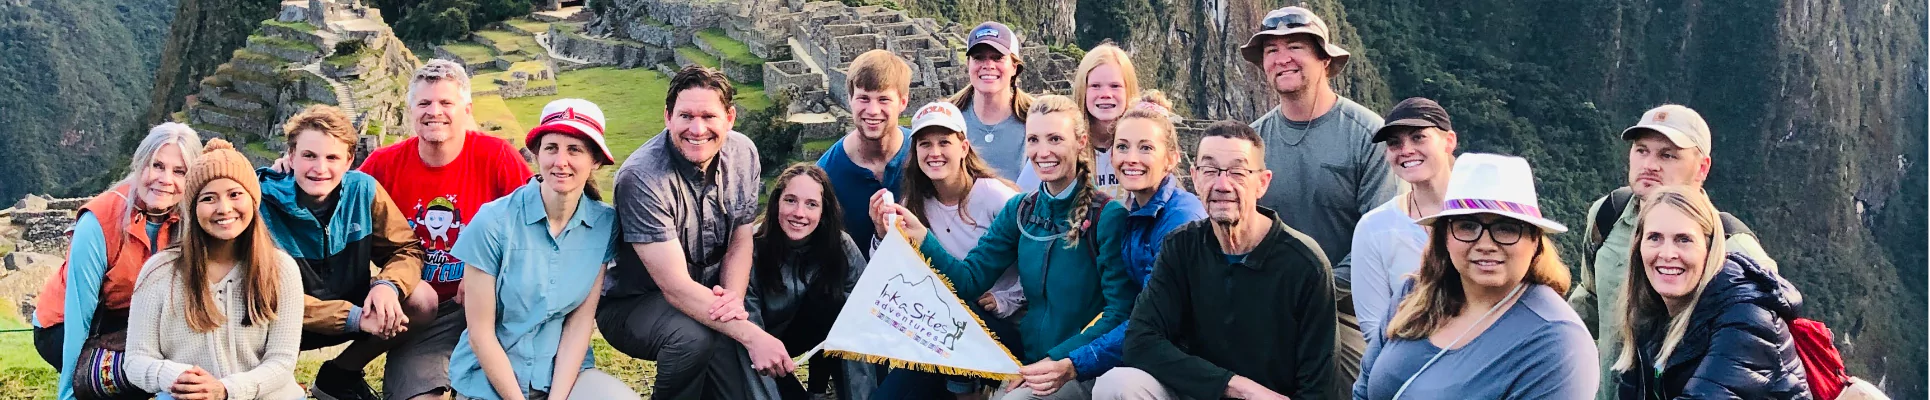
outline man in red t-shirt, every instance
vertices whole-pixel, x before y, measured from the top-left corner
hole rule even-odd
[[[448,388],[447,367],[450,355],[466,325],[458,291],[465,265],[447,251],[481,205],[503,196],[524,184],[532,176],[523,158],[507,141],[468,129],[473,126],[469,78],[460,64],[440,59],[430,61],[416,71],[410,83],[407,110],[413,137],[373,152],[359,168],[382,185],[408,219],[425,253],[422,279],[435,289],[442,301],[434,321],[410,321],[411,337],[390,351],[384,379],[388,399],[439,398]],[[315,386],[326,391],[322,374],[342,371],[320,371]]]

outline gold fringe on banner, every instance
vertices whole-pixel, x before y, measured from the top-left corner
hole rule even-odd
[[[1008,374],[915,362],[896,358],[859,353],[842,350],[824,349],[823,353],[840,358],[873,364],[883,364],[893,368],[902,368],[954,376],[963,376],[999,380],[1020,379],[1018,374]],[[1022,366],[1027,364],[1018,359],[999,339],[996,333],[990,330],[982,319],[975,312],[967,312],[992,341],[996,347],[1002,350],[1005,356],[1016,364]],[[920,255],[920,259],[936,278],[945,285],[947,290],[954,294],[953,298],[959,306],[969,311],[970,307],[957,294],[956,289],[948,277],[931,266],[930,258]],[[923,243],[912,243],[912,250],[921,252],[918,245]],[[898,233],[910,243],[910,238],[899,229]]]

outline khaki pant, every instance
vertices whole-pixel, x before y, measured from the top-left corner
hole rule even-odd
[[[1093,398],[1092,392],[1096,381],[1086,381],[1074,380],[1067,383],[1051,394],[1043,396],[1035,395],[1031,389],[1021,386],[1014,390],[1000,394],[994,397],[1000,400],[1084,400]]]
[[[571,397],[583,399],[604,400],[641,400],[641,396],[617,378],[595,369],[587,369],[580,372],[576,382],[571,391]],[[548,394],[544,392],[535,392],[525,395],[528,400],[548,400]],[[468,400],[474,398],[457,392],[454,397],[457,400]]]
[[[1112,369],[1095,380],[1092,398],[1096,400],[1176,400],[1189,399],[1166,388],[1155,378],[1142,370],[1129,367],[1118,367]]]

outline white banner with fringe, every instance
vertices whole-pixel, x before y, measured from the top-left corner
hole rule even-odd
[[[994,336],[955,293],[948,281],[934,271],[919,251],[913,248],[893,223],[892,227],[875,252],[859,282],[855,286],[823,344],[817,347],[829,355],[847,359],[956,376],[967,376],[1001,380],[1016,378],[1021,364]]]

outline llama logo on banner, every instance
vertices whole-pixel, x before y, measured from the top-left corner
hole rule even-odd
[[[978,319],[895,227],[883,240],[845,304],[821,348],[828,355],[871,363],[886,363],[895,368],[907,368],[937,373],[998,379],[1016,378],[1020,364],[1012,354],[995,340]]]

